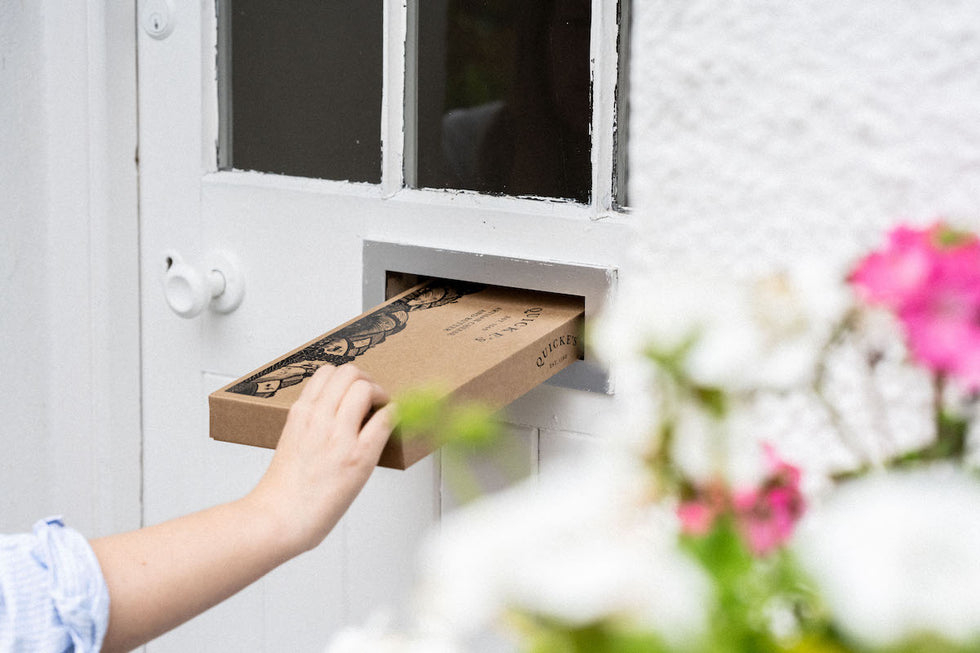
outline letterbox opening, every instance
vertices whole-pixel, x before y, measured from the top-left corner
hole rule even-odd
[[[363,248],[363,307],[367,308],[389,299],[419,281],[431,278],[481,283],[517,289],[539,291],[582,298],[586,323],[598,313],[613,293],[618,276],[618,269],[600,265],[528,259],[371,240],[365,240]],[[587,350],[584,357],[546,381],[549,385],[612,395],[613,389],[608,370],[598,361],[591,359]]]

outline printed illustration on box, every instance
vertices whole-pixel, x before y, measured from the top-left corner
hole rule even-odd
[[[229,392],[267,398],[275,395],[278,390],[300,383],[324,364],[338,366],[351,362],[369,349],[381,344],[388,338],[404,329],[408,321],[410,312],[432,308],[455,302],[459,297],[484,289],[478,284],[435,282],[411,291],[405,296],[392,303],[383,305],[349,325],[318,340],[306,347],[230,388]]]

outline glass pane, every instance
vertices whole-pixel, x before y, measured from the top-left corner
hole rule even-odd
[[[617,60],[618,70],[616,94],[616,118],[614,146],[613,193],[615,205],[620,208],[629,207],[628,184],[628,140],[627,130],[629,122],[629,71],[630,49],[629,36],[631,32],[631,0],[620,0],[617,7],[618,13]]]
[[[417,185],[421,187],[464,189],[496,194],[544,196],[588,202],[591,194],[590,0],[419,0],[417,18]]]
[[[222,113],[221,167],[287,174],[297,176],[379,183],[381,176],[381,121],[383,46],[383,2],[379,0],[292,0],[288,2],[268,2],[264,0],[222,0],[219,9],[219,60]]]

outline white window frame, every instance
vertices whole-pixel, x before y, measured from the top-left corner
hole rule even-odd
[[[592,102],[592,191],[589,205],[556,199],[482,195],[473,191],[409,188],[406,183],[406,162],[415,159],[412,112],[415,105],[415,87],[405,81],[414,71],[411,54],[414,44],[409,13],[417,0],[384,0],[383,32],[382,110],[381,114],[382,172],[380,184],[301,178],[239,170],[220,170],[218,156],[219,130],[229,128],[220,121],[217,57],[203,56],[208,87],[204,89],[204,111],[202,155],[204,159],[205,182],[234,183],[345,194],[447,206],[462,210],[501,210],[582,220],[599,220],[617,217],[629,212],[616,203],[613,178],[616,173],[617,86],[620,81],[619,68],[626,65],[619,57],[619,1],[627,4],[630,0],[592,0],[590,63]],[[217,0],[211,0],[211,12],[205,13],[203,53],[217,53],[220,18],[217,14]],[[625,153],[625,142],[618,145],[621,153]]]

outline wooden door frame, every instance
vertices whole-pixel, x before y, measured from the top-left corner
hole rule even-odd
[[[47,233],[43,265],[47,277],[48,350],[46,378],[48,448],[47,469],[38,472],[40,482],[49,485],[40,492],[86,535],[94,536],[136,528],[141,524],[141,471],[140,306],[137,142],[136,3],[89,1],[42,8],[42,48],[45,55],[43,93],[45,114],[37,119],[45,127]]]

